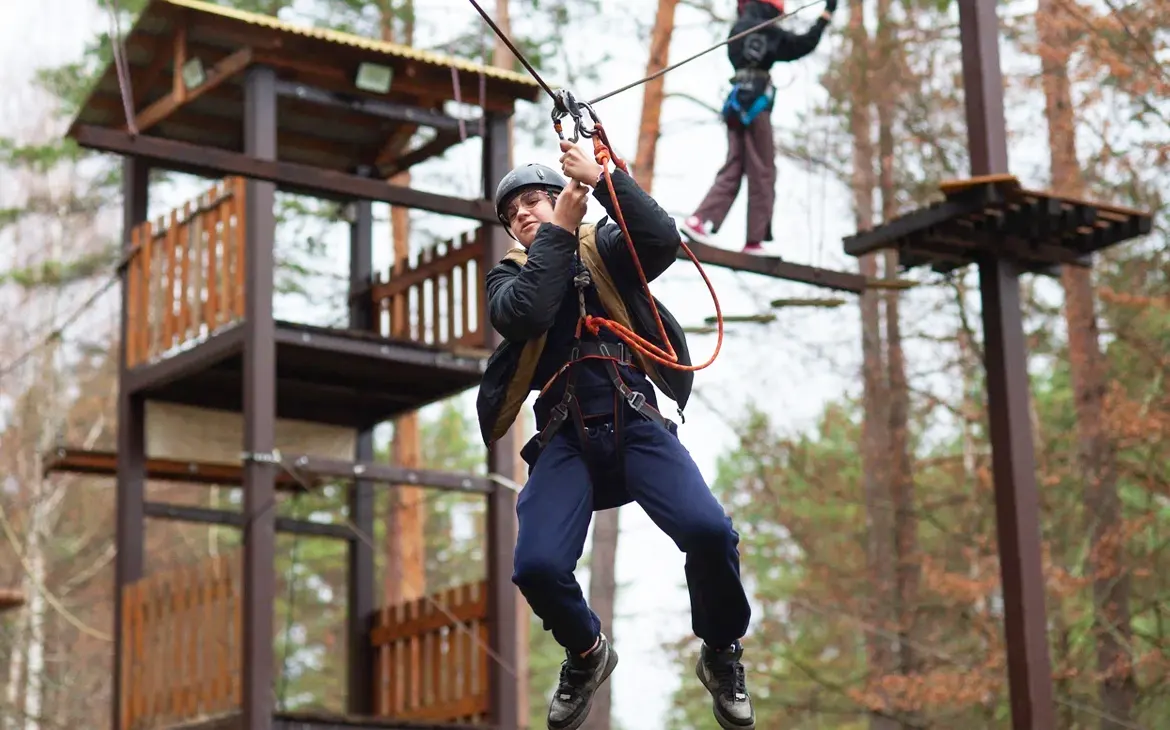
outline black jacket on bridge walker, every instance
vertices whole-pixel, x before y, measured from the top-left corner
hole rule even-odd
[[[693,214],[684,221],[683,231],[691,240],[711,244],[709,237],[721,228],[746,176],[748,184],[748,202],[745,252],[762,252],[762,241],[773,241],[772,224],[776,179],[775,149],[771,117],[775,101],[775,90],[769,71],[775,63],[797,61],[816,49],[838,0],[827,0],[825,10],[808,31],[797,34],[780,27],[777,21],[728,44],[728,57],[735,71],[731,81],[733,85],[722,110],[728,134],[727,156],[711,187]],[[731,38],[765,21],[778,18],[783,11],[783,0],[740,0],[738,16],[729,34]]]
[[[505,340],[490,357],[476,403],[484,443],[492,443],[507,432],[531,390],[544,391],[535,404],[537,434],[522,453],[531,470],[517,501],[518,524],[513,581],[567,655],[547,714],[549,730],[575,730],[586,720],[595,691],[615,669],[618,658],[574,575],[594,512],[636,501],[686,556],[685,568],[695,634],[704,641],[695,671],[713,698],[713,711],[723,727],[752,730],[754,717],[740,659],[751,610],[739,573],[738,533],[677,435],[677,426],[659,413],[652,382],[682,408],[690,395],[694,372],[664,367],[646,359],[604,328],[595,336],[585,327],[577,338],[581,310],[619,322],[659,347],[664,347],[620,225],[610,220],[580,225],[576,233],[553,222],[558,196],[569,199],[564,178],[551,168],[533,164],[519,166],[502,179],[495,206],[502,222],[520,243],[486,274],[489,321]],[[646,280],[653,281],[674,263],[681,243],[675,221],[623,171],[614,169],[611,182]],[[659,302],[658,312],[681,365],[691,364],[685,338],[677,322]],[[616,206],[596,164],[587,183],[611,218]],[[558,421],[558,406],[572,413]],[[572,147],[561,143],[568,158]],[[579,156],[578,165],[593,164]]]

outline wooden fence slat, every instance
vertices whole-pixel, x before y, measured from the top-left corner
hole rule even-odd
[[[127,322],[123,345],[128,367],[133,367],[138,364],[137,356],[141,314],[138,305],[142,283],[141,278],[141,253],[140,249],[142,232],[142,225],[137,225],[131,231],[131,256],[127,272]]]
[[[244,178],[232,178],[233,188],[233,195],[231,199],[231,206],[234,214],[233,241],[235,257],[234,286],[235,292],[233,300],[235,306],[234,310],[236,317],[243,318],[245,310],[244,298],[245,294],[244,281],[245,273],[246,249],[249,244],[246,237],[246,187]]]
[[[165,319],[163,351],[169,350],[174,346],[177,333],[176,298],[176,280],[178,237],[179,230],[177,210],[171,210],[166,236],[166,254],[167,260],[164,280],[165,284]]]
[[[204,319],[207,325],[209,335],[215,331],[219,323],[218,295],[219,287],[218,277],[220,276],[218,263],[219,257],[219,223],[224,204],[219,201],[221,193],[219,185],[215,184],[208,195],[212,201],[216,201],[207,215],[206,229],[207,233],[207,258],[206,285],[207,289]]]
[[[182,344],[189,338],[190,312],[189,300],[190,292],[190,276],[193,223],[191,219],[191,204],[189,200],[183,207],[183,220],[177,233],[179,250],[177,273],[177,288],[178,306],[176,314],[176,327],[178,344]]]

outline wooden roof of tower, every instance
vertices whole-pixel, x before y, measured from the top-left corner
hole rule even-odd
[[[529,76],[418,49],[335,31],[291,24],[273,17],[236,10],[197,0],[150,0],[125,38],[134,110],[140,134],[238,152],[243,150],[243,72],[251,64],[264,64],[276,69],[280,86],[277,160],[350,173],[372,165],[383,178],[439,154],[462,139],[457,119],[442,112],[444,102],[455,100],[452,68],[458,77],[463,102],[479,104],[481,73],[486,87],[485,106],[492,111],[510,112],[517,100],[535,101],[542,90]],[[72,123],[68,136],[78,138],[78,130],[89,126],[127,131],[116,67],[108,64]],[[390,90],[386,95],[363,91],[353,83],[362,62],[388,66],[393,70]],[[199,58],[207,80],[192,89],[185,89],[175,66]],[[463,128],[468,137],[479,133],[474,121]],[[433,129],[429,139],[419,139],[420,127]]]

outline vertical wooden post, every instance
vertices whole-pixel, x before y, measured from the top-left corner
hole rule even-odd
[[[350,713],[373,714],[373,654],[369,636],[370,620],[375,610],[374,549],[362,536],[354,535],[349,540],[347,627],[348,639],[347,705]],[[374,328],[370,299],[355,297],[368,289],[372,274],[372,203],[367,200],[353,202],[353,215],[350,230],[350,306],[349,321],[351,329],[368,331]],[[365,536],[372,537],[374,533],[374,499],[373,482],[355,479],[349,487],[349,516],[353,523]],[[374,459],[373,428],[358,429],[354,460],[368,463]]]
[[[126,659],[123,652],[123,587],[143,576],[144,554],[145,413],[143,397],[127,390],[129,331],[129,308],[135,304],[130,299],[129,277],[131,272],[129,266],[121,271],[122,285],[121,342],[119,357],[116,498],[116,542],[114,604],[114,645],[112,730],[120,730],[124,695],[122,666]],[[132,232],[135,226],[147,219],[149,167],[142,159],[123,157],[123,248],[128,252],[132,244]]]
[[[274,449],[276,353],[273,310],[275,216],[275,184],[248,179],[244,186],[245,231],[243,396],[244,410],[244,511],[248,521],[244,529],[243,588],[244,598],[242,635],[243,651],[243,730],[270,730],[273,720],[275,553],[275,464],[270,461]],[[244,151],[256,159],[275,160],[277,135],[275,73],[271,68],[260,66],[250,68],[245,79]]]
[[[518,677],[513,674],[519,664],[518,592],[511,579],[516,530],[515,493],[509,488],[496,483],[488,498],[487,531],[488,536],[487,565],[489,600],[488,614],[490,645],[506,666],[492,666],[490,683],[491,723],[499,730],[518,730],[520,723],[518,712]],[[491,114],[486,120],[484,143],[483,176],[484,198],[493,201],[496,185],[510,169],[510,152],[509,115]],[[488,472],[509,477],[515,472],[515,434],[511,431],[490,447],[488,459]],[[488,241],[479,271],[481,279],[511,246],[511,239],[499,224],[488,224]],[[501,341],[499,335],[485,322],[483,326],[488,336],[488,345],[494,347]],[[486,302],[481,302],[481,312],[486,312]]]

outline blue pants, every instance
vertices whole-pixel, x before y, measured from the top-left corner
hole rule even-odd
[[[689,453],[673,433],[630,412],[621,428],[624,451],[624,475],[615,467],[619,462],[612,422],[587,428],[590,453],[597,458],[599,478],[624,480],[628,493],[686,555],[685,573],[689,590],[693,632],[713,648],[726,648],[746,633],[751,611],[739,573],[738,533],[705,482]],[[599,620],[588,606],[573,572],[582,553],[593,510],[593,486],[583,458],[576,429],[571,420],[560,429],[539,457],[517,502],[519,528],[515,552],[513,580],[556,641],[570,652],[581,653],[591,648],[600,630]]]

